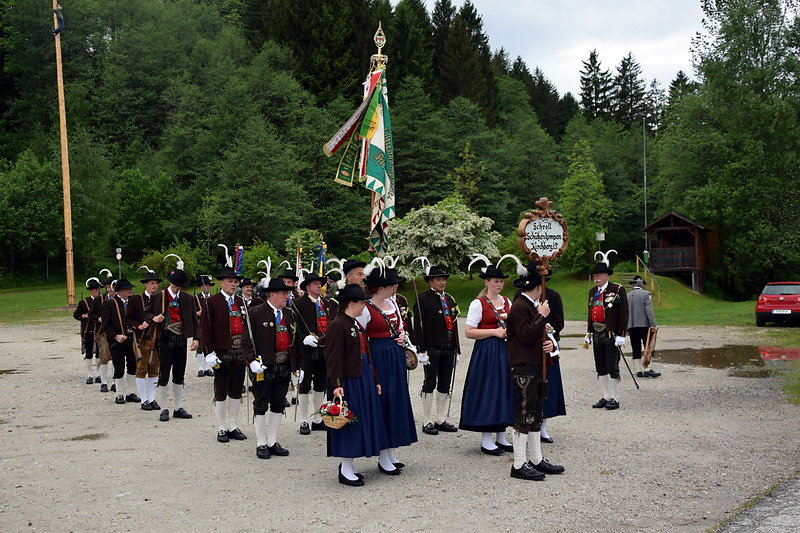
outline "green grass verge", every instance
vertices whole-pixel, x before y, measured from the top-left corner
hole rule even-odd
[[[791,480],[800,475],[800,470],[796,470],[787,477],[778,481],[763,491],[750,498],[732,511],[731,515],[711,527],[706,529],[706,533],[717,533],[737,518],[753,507],[765,498],[769,496],[786,483]]]

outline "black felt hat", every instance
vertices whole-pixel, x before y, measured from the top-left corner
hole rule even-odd
[[[594,274],[602,273],[606,273],[611,275],[615,272],[606,264],[601,262],[597,263],[589,273],[590,276]]]
[[[218,280],[231,279],[241,280],[244,278],[238,274],[232,267],[224,266],[221,270],[219,275],[214,277]]]
[[[241,287],[248,286],[254,286],[257,284],[250,278],[244,277],[240,282],[238,286],[241,288]]]
[[[267,286],[262,289],[265,292],[269,292],[284,291],[291,292],[293,289],[293,287],[286,285],[282,278],[271,278]]]
[[[375,288],[391,286],[397,283],[392,277],[389,277],[388,269],[381,272],[379,268],[374,268],[364,280],[364,284],[369,287]]]
[[[176,269],[171,271],[167,273],[167,278],[170,283],[178,287],[184,287],[188,286],[190,281],[184,270],[180,269]]]
[[[287,268],[284,272],[277,275],[275,277],[279,279],[293,279],[296,283],[299,279],[299,278],[296,274],[294,269],[289,269]]]
[[[133,289],[134,287],[127,279],[122,278],[115,281],[114,286],[114,291],[119,292],[126,289]]]
[[[526,269],[527,273],[513,281],[513,286],[522,289],[524,292],[542,284],[542,277],[535,266],[528,266]]]
[[[367,263],[362,261],[352,260],[346,260],[343,265],[342,270],[345,275],[352,270],[356,268],[362,268],[366,267]]]
[[[441,267],[437,266],[432,266],[427,274],[423,276],[424,280],[427,282],[432,279],[441,277],[446,279],[450,277],[450,274],[444,271]]]
[[[142,279],[138,281],[143,284],[148,282],[151,281],[157,281],[155,282],[160,283],[164,280],[160,278],[159,278],[155,272],[152,272],[148,271],[145,275],[143,279]]]
[[[304,278],[304,279],[300,284],[300,289],[303,290],[313,281],[319,281],[323,285],[327,283],[327,278],[321,276],[313,275],[309,275],[309,276]]]
[[[399,275],[396,268],[387,268],[387,277],[393,280],[394,284],[400,284],[406,281],[405,277]]]
[[[369,299],[359,284],[347,284],[344,288],[340,289],[337,294],[337,300],[342,301],[352,301],[365,300]]]
[[[105,279],[102,284],[105,286],[109,286],[117,279],[112,276],[110,276]]]
[[[635,285],[633,284],[640,285],[644,285],[647,283],[646,282],[641,276],[637,275],[628,283]]]
[[[103,285],[95,278],[91,278],[87,280],[86,284],[86,288],[90,290],[98,289],[102,287]]]
[[[488,279],[496,279],[500,278],[502,279],[506,279],[510,276],[504,274],[502,270],[493,265],[489,265],[484,272],[479,275],[480,278],[485,280]]]
[[[201,286],[205,285],[214,286],[212,276],[208,275],[199,275],[198,278],[198,285]]]

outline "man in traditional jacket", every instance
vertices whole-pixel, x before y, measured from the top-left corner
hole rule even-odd
[[[253,383],[254,409],[254,424],[257,441],[256,456],[261,459],[269,459],[272,455],[285,456],[290,452],[278,443],[277,438],[279,428],[285,408],[285,399],[289,384],[290,374],[302,367],[302,353],[299,349],[296,315],[287,305],[292,287],[285,284],[282,279],[273,278],[265,288],[268,295],[266,304],[255,307],[250,312],[254,353],[247,355],[251,371],[250,376]]]
[[[163,406],[158,419],[163,422],[170,420],[167,399],[167,387],[171,373],[174,405],[173,418],[189,419],[193,417],[183,408],[183,399],[188,339],[192,339],[189,349],[195,352],[199,345],[199,328],[194,301],[191,295],[182,290],[190,283],[185,271],[179,268],[168,273],[167,277],[169,284],[167,289],[155,293],[148,304],[145,314],[145,320],[149,323],[155,323],[154,331],[160,362],[158,386],[159,398]]]
[[[592,407],[610,410],[619,409],[619,384],[621,380],[619,366],[621,354],[620,349],[624,346],[628,323],[628,306],[625,288],[609,280],[614,271],[604,263],[597,263],[590,273],[594,286],[589,290],[588,299],[587,340],[592,344],[596,370],[603,395]]]
[[[303,379],[299,382],[298,406],[300,413],[300,426],[299,431],[301,435],[309,435],[312,430],[325,430],[326,426],[322,422],[321,416],[317,414],[311,415],[311,422],[309,426],[309,401],[313,410],[318,409],[325,399],[326,382],[325,339],[330,318],[335,310],[331,301],[321,295],[324,277],[311,275],[304,279],[299,288],[306,293],[292,304],[299,316],[299,339],[301,339],[304,364],[302,370]],[[311,395],[313,383],[313,402]]]
[[[100,294],[100,290],[102,286],[96,278],[89,278],[85,284],[90,293],[90,295],[82,299],[78,304],[73,314],[73,318],[80,321],[81,345],[82,353],[84,356],[85,368],[87,375],[86,384],[91,384],[95,383],[95,376],[93,376],[93,360],[100,357],[96,345],[96,332],[100,324],[101,317],[102,301]]]
[[[155,395],[160,366],[158,354],[153,337],[153,324],[145,320],[145,312],[148,304],[158,290],[158,286],[163,280],[156,275],[156,273],[148,270],[143,279],[139,280],[145,288],[142,294],[132,296],[127,309],[127,318],[134,328],[137,361],[136,372],[136,385],[141,401],[141,409],[147,411],[161,408],[156,401]]]
[[[430,362],[424,366],[424,380],[422,390],[423,416],[423,432],[430,435],[436,435],[440,432],[456,432],[457,428],[447,421],[447,407],[449,395],[451,391],[451,380],[460,350],[457,322],[459,312],[457,304],[452,296],[444,291],[449,274],[437,266],[432,266],[424,277],[425,281],[429,283],[430,290],[420,293],[413,307],[414,341],[422,362],[426,357]],[[432,413],[434,389],[436,393],[436,414],[435,420]]]
[[[198,284],[200,288],[200,293],[194,295],[196,314],[200,322],[202,314],[206,308],[208,299],[211,295],[211,287],[214,286],[212,276],[208,275],[200,275],[198,278]],[[198,368],[198,377],[209,376],[214,377],[214,370],[206,361],[206,356],[200,348],[196,353],[196,357]]]
[[[247,440],[245,436],[238,426],[238,419],[241,408],[247,362],[253,359],[252,346],[244,300],[235,294],[240,277],[232,268],[225,266],[216,278],[219,282],[221,290],[208,298],[200,320],[203,351],[206,355],[206,363],[216,367],[214,375],[214,404],[218,426],[217,441],[225,444],[231,440]]]
[[[109,299],[103,304],[102,313],[102,322],[112,357],[114,368],[113,376],[116,393],[115,403],[122,404],[129,402],[140,402],[141,398],[133,393],[128,393],[130,377],[135,375],[136,371],[135,351],[133,346],[134,338],[134,330],[131,323],[126,319],[126,311],[130,301],[133,286],[126,278],[115,280],[114,285],[115,296]]]

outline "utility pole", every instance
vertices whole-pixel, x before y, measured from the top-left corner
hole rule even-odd
[[[648,226],[647,201],[647,165],[646,161],[647,157],[646,146],[646,115],[643,115],[642,129],[643,133],[642,141],[643,143],[643,168],[644,200],[644,226]],[[645,244],[645,250],[649,250],[648,235],[646,231],[644,236]]]
[[[75,296],[74,273],[71,210],[70,179],[65,104],[61,46],[61,32],[56,32],[54,38],[56,61],[58,99],[60,126],[61,162],[62,175],[63,207],[65,246],[67,306],[75,306]],[[59,15],[61,7],[56,0],[52,0],[54,29],[59,26]]]

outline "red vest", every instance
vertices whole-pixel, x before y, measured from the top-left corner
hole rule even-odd
[[[234,299],[233,304],[230,310],[229,323],[230,333],[233,337],[233,335],[243,335],[243,323],[240,311]]]
[[[369,354],[369,346],[366,334],[357,321],[355,325],[359,339],[361,354]]]
[[[291,346],[290,342],[290,338],[287,326],[287,322],[285,316],[287,310],[285,309],[281,311],[281,323],[276,323],[275,346],[275,352],[289,351]]]
[[[398,315],[396,311],[391,312],[384,315],[380,310],[376,309],[367,303],[366,307],[369,311],[371,318],[366,327],[366,334],[370,339],[377,338],[389,338],[392,336],[391,331],[387,323],[387,318],[391,321],[395,331],[399,332],[400,328]]]
[[[327,310],[324,303],[321,297],[315,305],[316,310],[317,335],[325,335],[327,331],[328,323]]]
[[[604,292],[599,291],[593,296],[591,304],[590,311],[591,322],[600,322],[604,323],[606,320],[605,314],[605,310],[603,304]]]
[[[182,322],[182,320],[179,303],[180,299],[180,293],[173,299],[171,294],[170,294],[169,290],[165,290],[165,294],[167,298],[167,302],[166,304],[168,309],[170,322],[171,324],[180,323]]]
[[[482,306],[482,316],[477,328],[480,329],[495,329],[499,327],[499,323],[495,314],[495,309],[493,305],[482,297],[479,300]],[[507,320],[508,313],[510,310],[510,306],[507,299],[503,298],[503,311],[496,311],[504,321]]]

